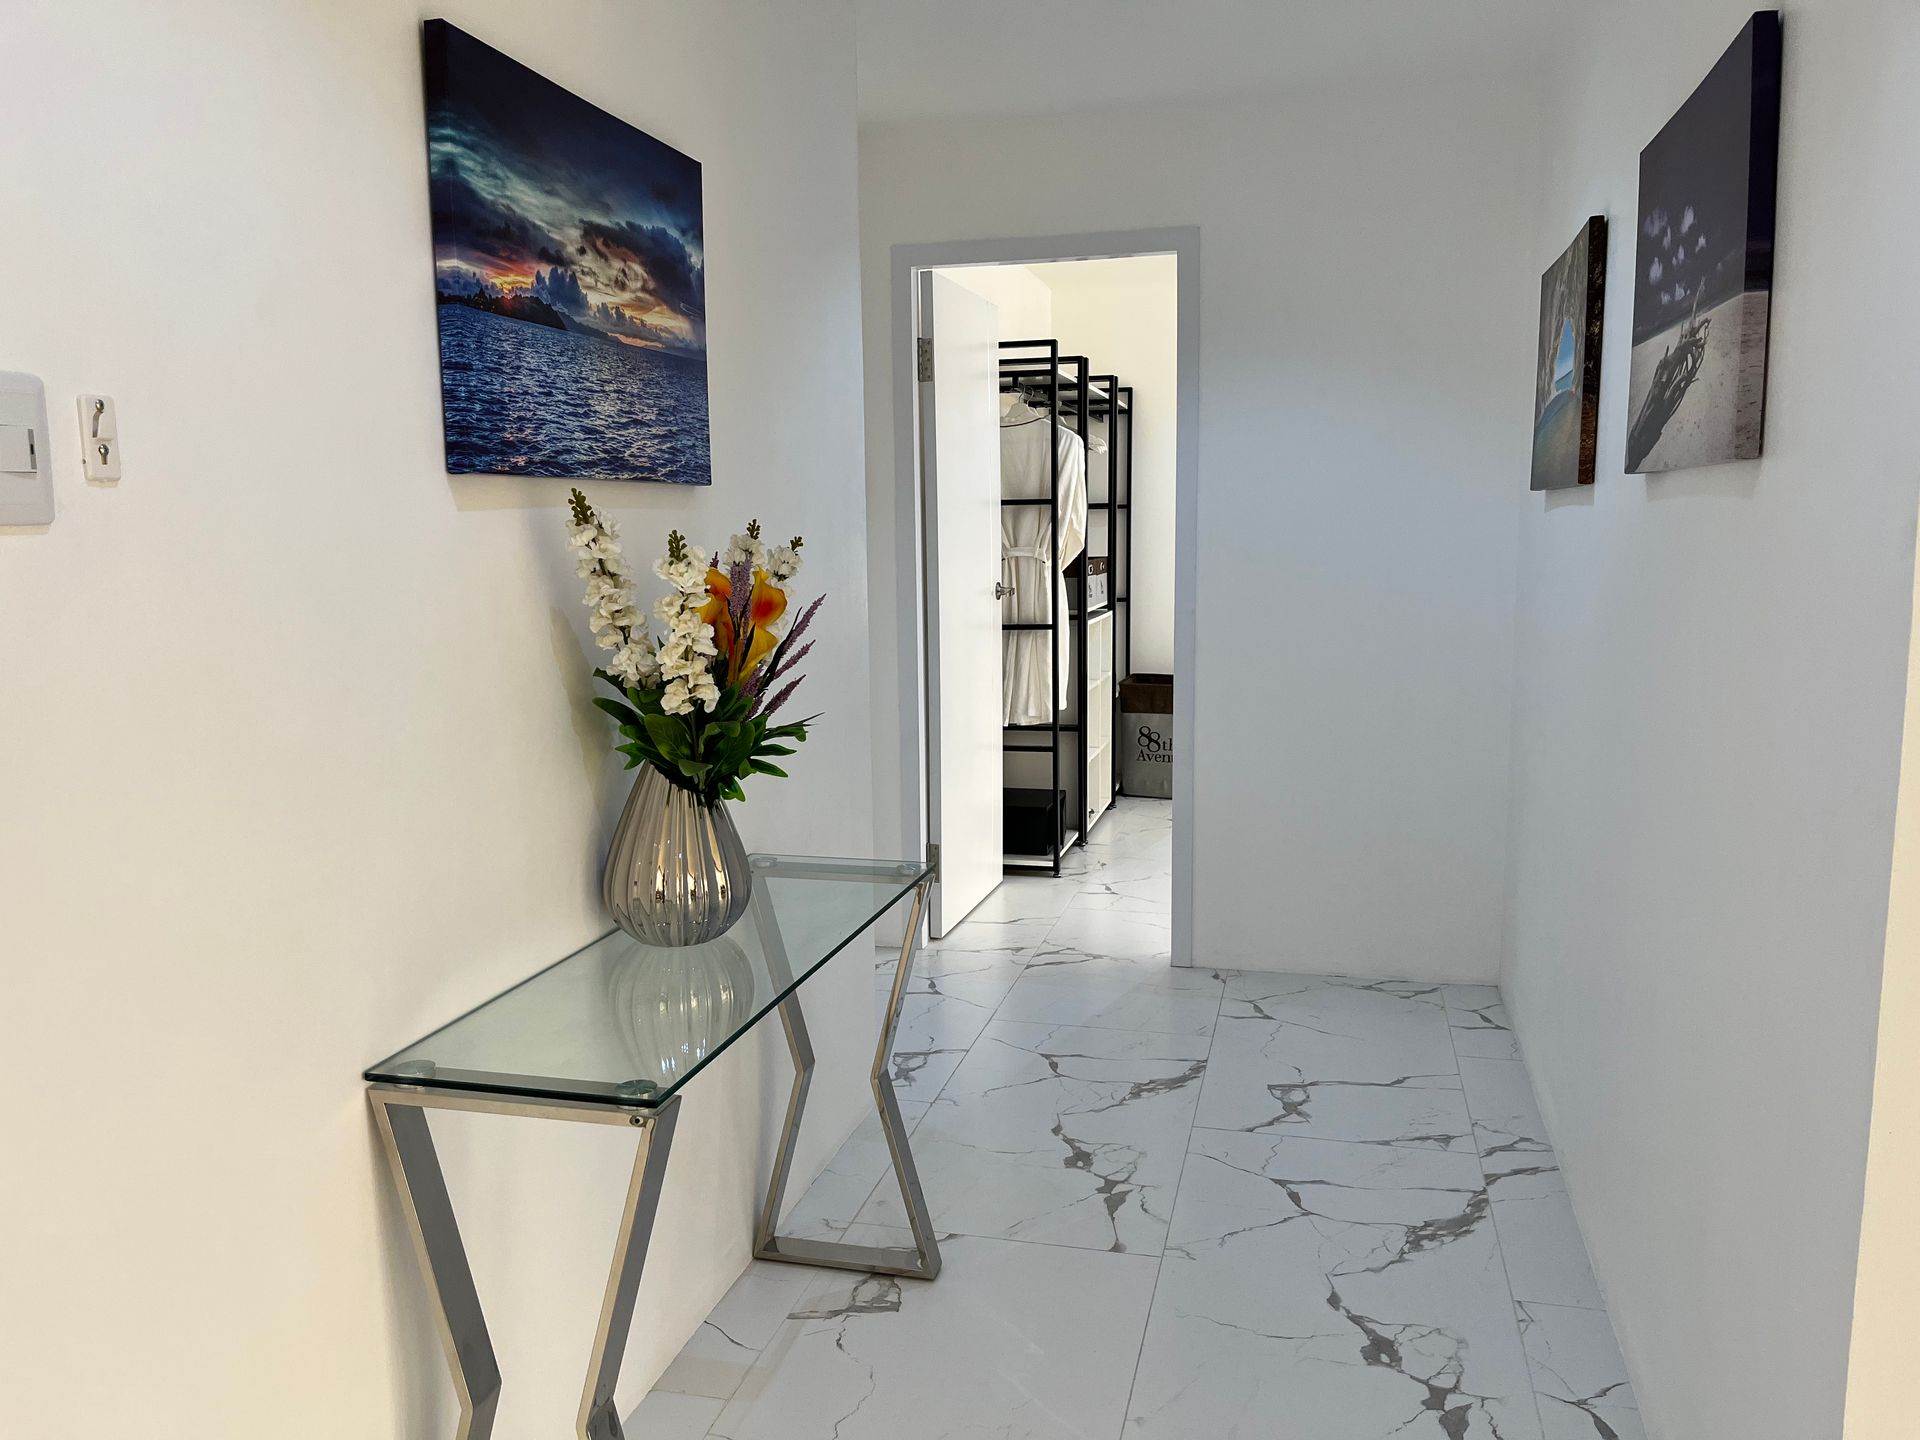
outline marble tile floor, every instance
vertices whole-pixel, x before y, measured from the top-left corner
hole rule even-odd
[[[1635,1401],[1496,988],[1169,968],[1170,806],[1130,799],[1108,815],[1062,879],[1010,878],[964,926],[921,951],[896,1050],[895,1078],[946,1266],[932,1284],[758,1262],[744,1273],[627,1424],[635,1440],[1386,1440],[1645,1440]],[[879,1127],[869,1120],[788,1213],[787,1232],[873,1243],[909,1243]],[[876,1004],[891,979],[892,956],[876,965]]]

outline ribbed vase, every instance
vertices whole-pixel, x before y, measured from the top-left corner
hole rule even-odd
[[[644,943],[668,947],[701,944],[723,935],[746,911],[752,880],[747,854],[723,801],[707,806],[650,765],[641,766],[615,832],[603,878],[604,900],[620,928]]]
[[[668,954],[638,950],[613,968],[609,977],[609,1013],[632,1059],[637,1079],[630,1083],[638,1094],[672,1087],[716,1049],[725,1045],[752,1013],[755,999],[755,976],[751,962],[737,939],[724,938],[706,945],[682,947]]]

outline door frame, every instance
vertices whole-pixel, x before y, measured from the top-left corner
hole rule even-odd
[[[1193,226],[1056,236],[901,244],[892,247],[890,276],[894,433],[896,593],[913,603],[901,606],[896,640],[902,734],[900,782],[902,834],[915,853],[923,853],[928,840],[928,745],[925,533],[925,484],[919,456],[919,400],[915,361],[919,321],[919,273],[931,269],[1000,264],[1020,265],[1171,254],[1177,258],[1177,431],[1175,497],[1175,733],[1172,868],[1172,964],[1195,965],[1193,911],[1195,678],[1197,647],[1196,595],[1200,433],[1200,228]]]

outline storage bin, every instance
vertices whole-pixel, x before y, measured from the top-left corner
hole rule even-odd
[[[1066,791],[1051,792],[1044,788],[1008,787],[1004,793],[1003,841],[1005,853],[1011,855],[1048,856],[1064,833],[1063,820],[1066,809]]]
[[[1075,609],[1099,610],[1108,605],[1110,594],[1109,576],[1110,564],[1107,556],[1084,556],[1067,569],[1069,596]]]
[[[1121,728],[1117,739],[1122,759],[1121,788],[1124,795],[1166,799],[1172,798],[1174,745],[1173,710],[1174,677],[1170,674],[1141,673],[1124,678],[1119,685]]]

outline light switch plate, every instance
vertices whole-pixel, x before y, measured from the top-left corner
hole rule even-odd
[[[84,477],[90,481],[117,481],[121,479],[121,464],[116,411],[111,397],[87,394],[78,397],[81,453]]]
[[[30,431],[26,457],[34,468],[27,471],[0,469],[0,526],[37,526],[52,523],[55,514],[51,481],[51,459],[47,442],[49,432],[44,385],[36,376],[13,372],[0,372],[0,426]],[[10,456],[19,448],[17,444],[7,451]]]

